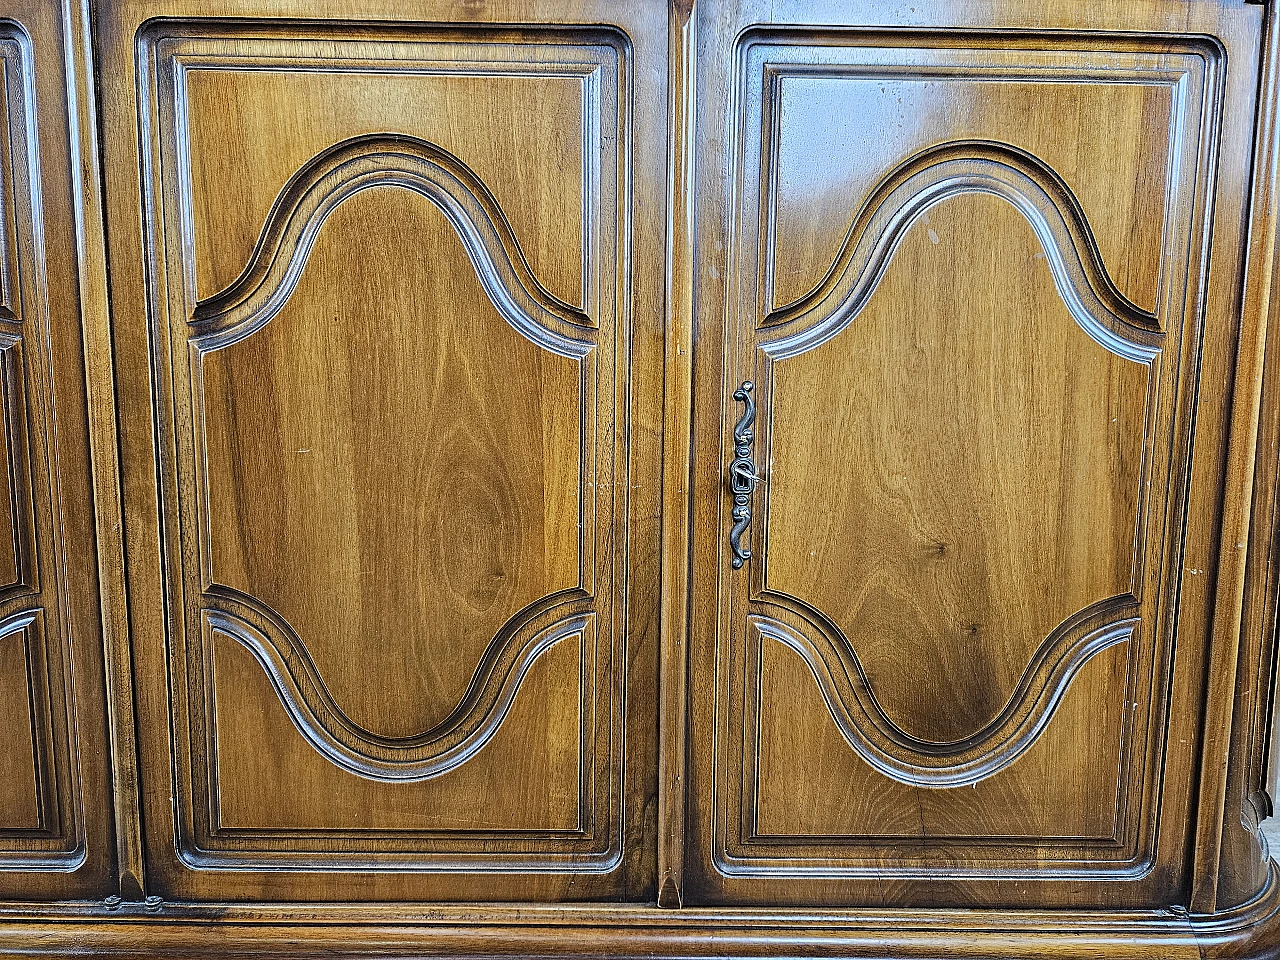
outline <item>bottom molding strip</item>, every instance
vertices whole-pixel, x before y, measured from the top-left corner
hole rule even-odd
[[[1139,958],[1151,960],[1259,960],[1280,957],[1280,872],[1273,862],[1267,888],[1251,903],[1214,915],[1195,915],[1176,910],[1148,911],[845,910],[663,909],[646,906],[559,905],[229,904],[0,904],[0,957],[145,957],[206,958],[211,956],[360,958],[371,957],[824,957],[983,960],[1030,960],[1034,958]]]

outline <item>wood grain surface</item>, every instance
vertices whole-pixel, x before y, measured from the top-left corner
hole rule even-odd
[[[0,728],[0,954],[37,955],[1121,957],[1254,958],[1280,956],[1280,886],[1263,841],[1276,648],[1280,402],[1273,373],[1280,23],[1272,4],[1230,0],[928,0],[902,5],[865,0],[217,0],[13,1],[0,17]]]
[[[1231,666],[1231,632],[1214,603],[1219,511],[1251,482],[1252,461],[1227,452],[1237,340],[1261,318],[1241,315],[1246,229],[1257,189],[1250,157],[1262,63],[1261,17],[1243,6],[1131,4],[918,6],[913,10],[724,1],[700,3],[695,268],[693,596],[690,641],[690,776],[684,902],[730,904],[1146,905],[1187,901],[1195,805],[1205,677]],[[751,381],[756,409],[750,560],[736,573],[730,563],[730,499],[725,492],[743,381]],[[1248,872],[1224,906],[1261,878]],[[1262,863],[1258,841],[1236,853]]]
[[[93,308],[80,299],[83,215],[78,198],[80,175],[69,133],[75,109],[63,68],[75,54],[79,36],[67,4],[15,2],[0,10],[0,471],[0,724],[0,898],[25,900],[100,897],[117,890],[95,542],[96,501],[91,488],[83,326]],[[101,504],[109,511],[115,492]]]

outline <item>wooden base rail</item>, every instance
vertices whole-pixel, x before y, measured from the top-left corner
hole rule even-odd
[[[315,957],[329,958],[482,956],[487,957],[659,958],[668,957],[829,957],[952,960],[1121,960],[1262,960],[1280,956],[1280,873],[1274,865],[1266,891],[1250,904],[1213,916],[1166,910],[1150,912],[1063,911],[670,909],[630,906],[343,906],[212,904],[122,904],[112,911],[97,905],[0,905],[0,957],[95,955],[106,958]]]

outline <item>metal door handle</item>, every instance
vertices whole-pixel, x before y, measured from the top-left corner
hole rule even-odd
[[[734,569],[741,568],[752,555],[752,551],[742,546],[741,539],[752,521],[751,496],[759,479],[752,457],[752,447],[754,436],[752,427],[755,417],[755,404],[751,394],[754,384],[749,380],[743,382],[732,397],[746,406],[734,429],[734,457],[729,468],[728,486],[734,501],[732,512],[733,525],[729,538],[733,554],[732,565]]]

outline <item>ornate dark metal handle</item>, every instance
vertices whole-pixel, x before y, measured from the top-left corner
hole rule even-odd
[[[728,483],[734,502],[732,513],[734,523],[729,537],[733,555],[732,565],[734,569],[741,568],[752,555],[752,550],[741,545],[741,538],[748,528],[752,519],[751,496],[758,481],[752,455],[752,447],[754,436],[755,403],[751,395],[754,384],[750,381],[744,381],[732,397],[746,406],[734,429],[734,458],[730,464]]]

